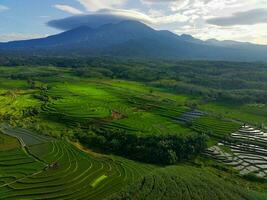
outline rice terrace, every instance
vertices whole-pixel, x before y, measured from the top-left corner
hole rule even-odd
[[[267,0],[57,0],[35,1],[1,0],[0,5],[0,200],[267,200],[267,36]]]
[[[7,66],[1,68],[1,85],[0,166],[0,199],[177,199],[207,199],[212,196],[212,199],[266,199],[267,155],[266,151],[267,142],[265,128],[267,108],[265,106],[248,103],[241,105],[230,104],[230,100],[224,105],[218,100],[204,100],[205,97],[184,92],[173,92],[153,81],[140,81],[116,79],[102,76],[97,78],[79,74],[86,73],[84,68],[54,67],[21,67]],[[103,67],[101,71],[117,74],[116,70]],[[222,106],[233,108],[231,112],[223,113]],[[254,121],[249,120],[255,115]]]

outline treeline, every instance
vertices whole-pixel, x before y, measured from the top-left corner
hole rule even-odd
[[[206,101],[229,101],[237,103],[266,103],[267,95],[267,64],[261,63],[216,62],[208,61],[195,61],[149,60],[144,60],[122,59],[105,57],[103,58],[79,57],[32,57],[2,57],[0,59],[0,65],[9,66],[54,66],[68,69],[72,76],[100,78],[111,78],[131,80],[141,82],[158,87],[167,89],[173,92],[182,93],[201,97]],[[16,79],[26,79],[30,77],[37,77],[42,78],[54,76],[60,76],[63,71],[54,71],[45,72],[31,72],[27,71],[23,72],[10,74],[10,77]]]
[[[206,135],[197,134],[184,136],[175,135],[161,135],[139,136],[136,134],[127,133],[125,130],[117,129],[99,129],[94,132],[83,133],[79,132],[76,134],[76,138],[84,145],[109,152],[135,160],[150,163],[162,164],[165,165],[174,164],[181,161],[189,159],[194,156],[202,152],[206,147]]]

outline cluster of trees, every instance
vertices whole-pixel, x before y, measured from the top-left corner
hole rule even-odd
[[[119,155],[135,160],[151,163],[164,164],[162,165],[174,164],[180,161],[189,159],[193,156],[198,154],[203,151],[206,147],[206,136],[199,134],[195,134],[184,136],[180,136],[176,134],[170,135],[156,135],[140,136],[132,133],[128,133],[124,130],[120,129],[99,129],[89,132],[78,132],[75,137],[78,138],[81,143],[89,147],[103,150],[107,152],[112,152]]]

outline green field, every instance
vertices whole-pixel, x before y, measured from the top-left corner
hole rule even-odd
[[[228,100],[223,103],[213,100],[213,96],[206,99],[194,92],[178,92],[159,85],[152,81],[135,81],[135,78],[121,79],[123,73],[114,67],[114,77],[89,77],[78,75],[79,69],[63,67],[28,67],[0,67],[0,199],[81,199],[98,200],[107,198],[116,199],[198,199],[243,200],[266,199],[266,186],[261,180],[251,181],[239,175],[237,170],[209,158],[202,156],[205,151],[206,147],[211,147],[224,140],[230,141],[231,134],[236,132],[245,122],[265,129],[267,121],[267,109],[264,103],[246,103],[235,104]],[[189,81],[189,75],[183,75],[179,81]],[[186,121],[180,120],[187,115]],[[194,117],[194,113],[202,114]],[[203,159],[201,163],[195,161]],[[230,151],[227,147],[221,148]]]
[[[237,105],[231,104],[212,103],[208,104],[205,104],[201,106],[202,109],[213,113],[220,114],[226,117],[230,118],[243,122],[251,123],[259,126],[263,124],[267,124],[267,106],[263,104],[251,104]]]
[[[133,200],[137,199],[158,200],[192,199],[205,200],[209,199],[216,200],[224,199],[231,200],[255,199],[258,200],[262,199],[263,200],[267,198],[267,196],[249,191],[244,188],[232,184],[228,182],[221,179],[207,170],[190,166],[173,166],[167,168],[156,170],[152,173],[144,177],[135,183],[126,188],[122,191],[110,198],[114,200],[126,199]]]
[[[125,185],[133,182],[156,167],[142,164],[114,156],[95,156],[87,154],[77,149],[71,144],[62,140],[55,140],[51,138],[36,137],[35,133],[26,132],[21,129],[14,129],[10,127],[6,127],[4,131],[17,137],[21,137],[26,145],[26,151],[21,150],[18,146],[16,149],[0,152],[0,184],[0,199],[36,199],[40,198],[53,199],[102,199],[119,190]],[[41,142],[37,144],[31,143],[38,138]],[[32,135],[32,140],[29,140],[29,135]],[[27,135],[24,137],[20,136]]]
[[[0,154],[0,199],[97,199],[103,199],[107,197],[114,199],[177,199],[177,197],[185,199],[206,199],[212,197],[212,199],[260,199],[264,199],[267,197],[262,193],[244,189],[233,185],[234,178],[230,181],[222,180],[218,175],[207,168],[198,168],[187,165],[174,166],[165,168],[143,164],[117,157],[91,153],[87,153],[78,149],[67,141],[40,136],[23,129],[15,129],[11,127],[4,126],[3,133],[22,139],[26,146],[22,148],[17,146],[10,150],[4,149]],[[40,140],[38,144],[31,142],[37,139]],[[33,139],[28,139],[30,135]]]
[[[0,131],[0,151],[5,151],[14,149],[20,147],[20,144],[18,140],[17,139],[4,134],[3,135]]]
[[[100,81],[96,82],[90,81],[85,81],[81,82],[76,82],[53,85],[48,94],[56,99],[51,101],[42,109],[49,117],[54,116],[68,122],[69,125],[77,125],[77,123],[83,124],[90,120],[102,120],[108,126],[122,127],[145,134],[152,134],[173,133],[178,132],[183,133],[187,133],[190,131],[169,119],[177,117],[182,113],[189,109],[178,105],[178,102],[169,100],[171,102],[163,102],[167,101],[163,94],[159,93],[154,94],[150,94],[148,88],[136,84],[138,90],[134,87],[134,83],[130,83],[133,90],[129,91],[127,82],[121,82],[120,87],[113,87],[113,81],[109,84],[103,83]],[[125,117],[112,119],[112,112],[116,112]],[[160,99],[154,100],[155,97]]]
[[[209,117],[202,117],[193,121],[193,123],[192,128],[199,132],[204,132],[210,136],[216,138],[224,138],[228,136],[232,133],[239,129],[241,125],[238,123],[231,121],[229,121],[208,116]]]

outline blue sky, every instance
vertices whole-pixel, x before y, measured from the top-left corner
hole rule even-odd
[[[5,41],[43,37],[61,32],[56,28],[48,27],[47,21],[62,19],[77,15],[85,15],[97,13],[108,13],[111,15],[117,15],[131,17],[144,22],[157,29],[167,29],[178,34],[186,33],[202,39],[216,38],[220,40],[228,40],[247,41],[262,44],[267,44],[267,0],[0,0],[0,41]]]

